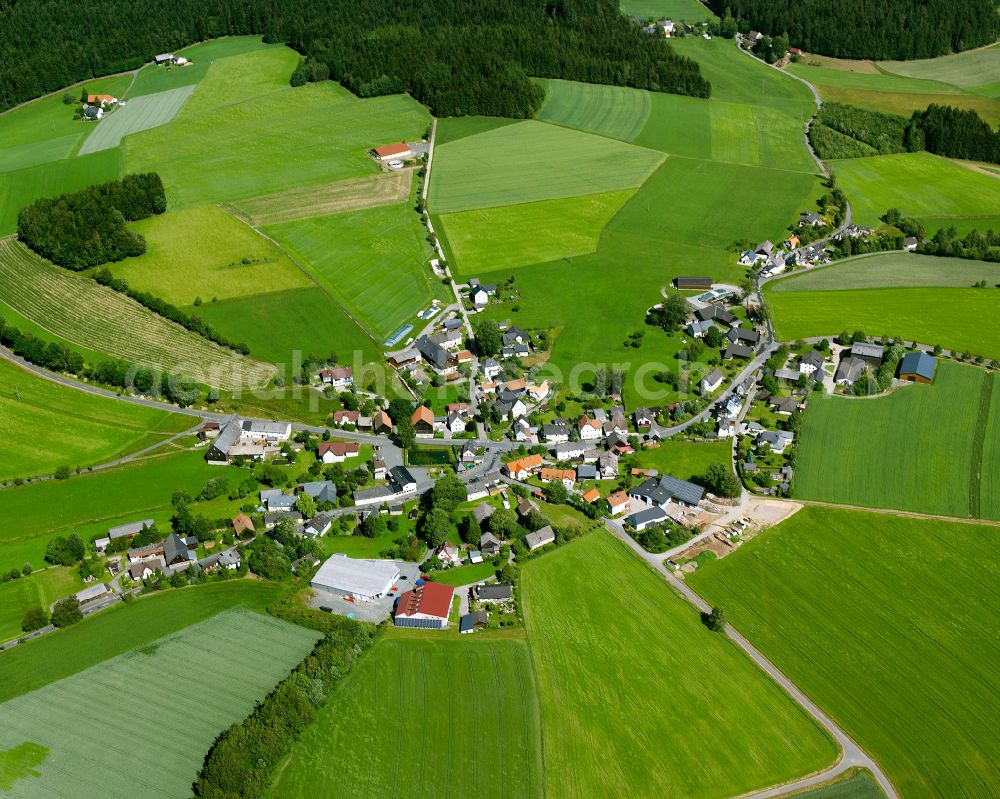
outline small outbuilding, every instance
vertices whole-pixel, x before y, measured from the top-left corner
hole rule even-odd
[[[906,353],[900,362],[899,375],[900,380],[907,380],[912,382],[929,383],[933,381],[936,368],[936,360],[934,356],[921,351]]]

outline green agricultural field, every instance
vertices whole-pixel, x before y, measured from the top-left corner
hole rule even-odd
[[[120,178],[122,170],[122,160],[120,150],[107,150],[86,156],[57,160],[0,174],[0,235],[7,235],[16,231],[18,211],[38,199],[78,190],[96,184]]]
[[[478,116],[468,116],[466,117],[442,118],[437,121],[435,144],[441,145],[464,138],[508,125],[516,124],[518,120],[506,118]]]
[[[401,794],[401,786],[420,786],[420,792],[433,797],[539,797],[543,795],[538,703],[529,647],[524,640],[491,638],[482,633],[460,638],[442,633],[432,640],[403,637],[383,637],[346,678],[293,748],[269,794],[283,799],[335,795],[342,798]]]
[[[281,46],[215,61],[177,118],[170,125],[128,137],[125,143],[128,171],[157,171],[162,175],[173,209],[221,201],[233,202],[303,186],[327,184],[338,180],[377,173],[377,168],[367,153],[372,147],[402,139],[413,140],[423,136],[431,119],[426,109],[404,94],[361,101],[331,80],[292,89],[287,83],[299,55]]]
[[[49,605],[56,600],[82,589],[85,585],[76,570],[70,567],[57,566],[47,568],[5,583],[0,583],[0,642],[22,635],[21,622],[27,609],[40,607],[48,610]],[[2,661],[0,661],[0,671],[2,671]]]
[[[631,142],[642,130],[650,114],[651,102],[649,92],[625,87],[589,84],[562,80],[548,80],[546,84],[546,98],[536,117],[540,120],[565,127]]]
[[[419,217],[408,204],[376,208],[267,226],[266,233],[279,243],[303,269],[378,340],[383,340],[430,303],[431,299],[449,296],[440,282],[435,279],[428,265],[432,253]]]
[[[15,477],[28,477],[51,473],[60,466],[85,467],[113,460],[162,440],[170,435],[192,427],[196,420],[164,410],[142,407],[83,393],[36,376],[4,360],[0,362],[0,437],[5,442],[0,451],[0,483]]]
[[[844,504],[898,509],[965,517],[973,510],[970,501],[973,471],[980,468],[970,460],[974,439],[983,434],[978,421],[985,374],[980,368],[940,360],[934,384],[905,386],[886,397],[863,399],[812,395],[802,428],[794,487],[795,496]],[[984,472],[982,481],[985,486],[1000,480],[1000,473]]]
[[[523,605],[539,690],[547,797],[606,796],[710,797],[733,796],[820,770],[836,758],[835,746],[815,724],[726,638],[708,632],[694,611],[635,556],[604,530],[571,543],[526,564],[523,570]]]
[[[167,124],[174,118],[194,90],[194,86],[185,86],[166,91],[147,95],[128,101],[125,106],[115,109],[98,122],[79,150],[80,155],[118,147],[124,137],[133,134]]]
[[[0,173],[20,170],[68,157],[76,147],[84,132],[80,132],[59,138],[43,139],[35,142],[17,146],[0,148]]]
[[[234,485],[249,473],[234,467],[211,466],[204,461],[202,450],[180,452],[174,450],[135,460],[123,466],[70,478],[64,481],[50,481],[0,489],[0,517],[15,521],[0,527],[0,570],[21,567],[27,561],[40,568],[47,544],[51,538],[76,532],[85,542],[106,534],[108,527],[152,516],[160,526],[165,526],[172,514],[170,502],[172,492],[183,489],[195,496],[210,478],[226,475]]]
[[[921,220],[933,218],[939,226],[943,223],[955,226],[962,234],[976,226],[983,230],[1000,215],[1000,180],[926,152],[831,161],[830,168],[835,172],[840,186],[851,202],[856,224],[878,226],[880,217],[890,208],[898,208],[904,216],[911,216]]]
[[[641,185],[663,160],[663,154],[601,137],[531,120],[495,129],[443,145],[436,149],[428,202],[429,208],[436,214],[628,189]]]
[[[969,288],[984,279],[991,288],[1000,283],[1000,265],[993,263],[923,255],[890,253],[854,259],[837,266],[796,274],[769,284],[768,293],[915,287]]]
[[[991,399],[988,414],[984,419],[980,411],[979,425],[976,434],[981,437],[982,447],[982,457],[978,482],[979,486],[980,514],[983,518],[1000,520],[1000,391],[994,374]],[[975,473],[973,479],[975,485]]]
[[[646,124],[641,132],[634,140],[635,144],[682,156],[706,159],[712,159],[711,111],[714,101],[664,93],[654,92],[651,96],[651,108]]]
[[[884,794],[869,772],[865,770],[854,770],[845,777],[822,787],[791,795],[795,799],[884,799]]]
[[[729,463],[731,459],[731,444],[727,441],[697,442],[677,440],[665,440],[656,448],[638,450],[636,461],[640,467],[655,469],[661,473],[687,480],[704,474],[710,465],[717,462]]]
[[[1000,623],[1000,561],[989,555],[998,547],[998,528],[829,509],[807,507],[733,554],[690,576],[690,582],[710,603],[724,607],[730,622],[808,695],[836,719],[881,766],[902,797],[992,797],[1000,794],[1000,740],[992,733],[1000,708],[1000,638],[989,633]]]
[[[630,190],[457,212],[439,217],[439,231],[452,253],[454,263],[469,265],[478,273],[506,269],[587,254],[596,251],[604,227],[634,193]]]
[[[240,55],[266,49],[281,49],[281,45],[264,45],[260,36],[233,36],[214,39],[176,51],[175,54],[187,58],[190,63],[184,67],[168,66],[157,66],[151,62],[141,69],[129,93],[130,98],[161,92],[184,86],[192,86],[198,84],[206,75],[210,66],[219,59]]]
[[[765,292],[777,335],[782,341],[815,336],[832,336],[845,329],[866,331],[873,335],[897,336],[929,345],[940,344],[946,348],[992,358],[1000,356],[1000,319],[996,317],[997,295],[996,289],[952,288],[886,288],[865,290]]]
[[[913,78],[937,80],[973,91],[979,91],[995,99],[1000,99],[1000,93],[996,85],[1000,79],[1000,46],[994,45],[989,47],[968,51],[939,58],[899,62],[881,62],[880,67],[888,72]]]
[[[644,18],[667,18],[692,23],[715,18],[706,6],[696,0],[622,0],[621,9],[626,15]]]
[[[148,251],[142,256],[127,259],[111,266],[115,275],[126,279],[132,288],[150,292],[177,306],[192,306],[198,296],[206,303],[288,290],[314,287],[314,283],[276,245],[244,223],[215,206],[204,206],[155,216],[134,224],[131,229],[145,237]]]
[[[310,651],[320,635],[312,631],[255,612],[234,610],[216,616],[0,706],[0,746],[8,748],[28,743],[43,748],[44,756],[30,774],[20,774],[6,794],[12,797],[33,797],[41,795],[98,795],[116,797],[188,797],[205,753],[220,732],[252,711],[256,703]],[[120,701],[123,686],[142,686],[142,713],[131,715],[127,724],[104,724],[100,735],[93,735],[93,722]],[[193,691],[196,683],[198,702],[179,702],[177,692],[184,686]],[[144,761],[143,769],[135,769],[136,757]]]
[[[262,362],[239,358],[230,351],[155,314],[131,299],[84,276],[48,263],[11,238],[0,239],[0,316],[8,308],[30,320],[53,336],[71,345],[159,368],[199,382],[225,389],[266,385],[275,370]],[[103,311],[100,315],[93,314],[96,307]]]

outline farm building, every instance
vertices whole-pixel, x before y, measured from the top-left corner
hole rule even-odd
[[[409,471],[406,467],[400,466],[394,466],[389,471],[389,477],[394,486],[399,493],[407,493],[416,491],[417,487],[417,480]]]
[[[420,405],[415,410],[411,417],[411,421],[416,435],[424,437],[432,437],[434,432],[434,413],[428,406]]]
[[[650,478],[638,486],[629,490],[628,496],[655,506],[664,507],[672,502],[691,507],[696,507],[704,495],[704,488],[690,482],[666,475],[656,478]]]
[[[475,597],[478,601],[485,602],[501,602],[510,600],[512,597],[512,586],[509,584],[486,584],[473,587]]]
[[[928,353],[917,351],[905,354],[900,363],[899,376],[900,380],[907,380],[912,382],[931,383],[934,377],[936,366],[936,359]]]
[[[154,56],[153,60],[156,65],[160,65],[171,64],[174,62],[175,56],[171,53],[165,53]]]
[[[400,596],[394,614],[394,626],[427,629],[447,629],[448,619],[454,594],[454,587],[435,583],[425,582]]]
[[[130,538],[149,528],[153,527],[155,523],[154,519],[150,518],[139,521],[129,523],[113,527],[108,529],[108,538],[114,540],[122,537],[126,537]]]
[[[104,583],[99,583],[85,588],[75,594],[76,599],[78,600],[81,606],[110,597],[113,593],[110,587]]]
[[[361,601],[373,601],[384,597],[391,589],[400,576],[399,568],[392,561],[352,559],[344,555],[334,555],[324,562],[310,583],[312,588],[341,596],[350,596]]]
[[[555,541],[555,534],[550,524],[525,536],[524,541],[528,546],[530,552]]]
[[[83,115],[85,119],[93,121],[98,121],[103,118],[104,114],[103,108],[99,106],[95,106],[85,105],[83,108]]]
[[[872,344],[864,342],[856,342],[851,345],[850,353],[851,357],[860,359],[874,366],[880,365],[884,354],[884,347],[880,345]]]
[[[385,145],[374,148],[373,152],[377,160],[384,161],[395,159],[406,159],[413,156],[410,146],[403,142],[393,143],[394,144]]]
[[[473,633],[476,629],[482,629],[488,625],[488,616],[486,612],[481,611],[476,612],[463,615],[460,621],[460,633],[463,634]]]
[[[709,277],[695,276],[680,276],[675,278],[674,282],[675,286],[678,290],[700,290],[711,289],[713,280]]]
[[[98,105],[102,107],[115,104],[119,101],[113,96],[105,94],[88,94],[87,105]]]
[[[638,531],[642,531],[653,525],[666,521],[667,515],[660,507],[653,507],[628,516],[625,521]]]
[[[392,432],[393,422],[389,415],[384,410],[378,410],[372,418],[372,431],[376,434],[384,434],[388,435]]]

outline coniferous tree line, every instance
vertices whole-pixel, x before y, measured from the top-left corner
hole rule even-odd
[[[995,163],[1000,163],[1000,130],[995,131],[972,109],[962,109],[932,104],[924,111],[914,111],[907,129],[906,149],[913,151],[921,149],[947,157]]]
[[[742,30],[754,29],[769,35],[786,35],[791,44],[813,53],[846,58],[906,60],[935,57],[988,44],[1000,37],[1000,18],[995,0],[708,0],[708,5],[721,17],[728,11],[739,21]]]
[[[77,271],[145,252],[145,241],[142,236],[127,229],[125,223],[142,219],[166,211],[166,195],[160,178],[156,173],[128,174],[122,179],[51,198],[42,198],[21,209],[18,215],[17,232],[20,240],[41,256],[57,264]]]
[[[439,116],[471,114],[529,117],[541,102],[542,90],[527,77],[562,78],[708,97],[710,87],[694,61],[678,55],[663,40],[648,36],[623,16],[614,0],[493,0],[486,4],[471,0],[390,0],[375,5],[342,0],[114,0],[49,0],[23,0],[0,5],[0,110],[82,80],[138,67],[157,53],[176,50],[201,40],[227,35],[261,34],[267,42],[286,42],[309,60],[296,73],[296,82],[321,79],[328,75],[363,97],[407,90]]]

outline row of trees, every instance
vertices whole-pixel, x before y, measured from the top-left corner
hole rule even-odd
[[[923,254],[970,259],[994,262],[1000,262],[1000,232],[989,229],[984,234],[974,229],[963,237],[959,237],[957,230],[953,227],[939,229],[930,240],[921,243],[916,251]]]
[[[166,196],[160,176],[156,173],[128,174],[124,178],[51,198],[42,198],[21,209],[18,214],[17,232],[20,239],[35,252],[54,263],[77,271],[145,253],[145,241],[142,236],[127,229],[125,223],[143,219],[166,211]]]
[[[0,110],[82,80],[138,67],[154,54],[224,35],[263,34],[265,42],[286,42],[308,59],[295,71],[295,82],[332,78],[363,97],[408,91],[440,117],[475,114],[515,117],[531,117],[545,94],[528,76],[620,85],[706,97],[711,91],[696,62],[676,54],[663,40],[648,36],[622,16],[615,0],[495,0],[489,3],[437,0],[431,12],[422,0],[393,0],[378,4],[360,4],[344,0],[274,2],[270,0],[153,0],[140,4],[123,0],[58,0],[44,4],[8,3],[0,17],[0,38],[4,43],[4,56],[0,63]],[[94,26],[92,20],[114,19],[113,26]]]

